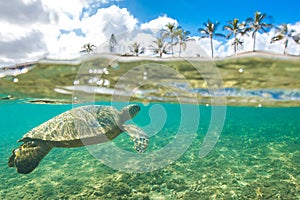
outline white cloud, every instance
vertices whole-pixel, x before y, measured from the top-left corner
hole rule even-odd
[[[61,35],[59,39],[57,44],[60,48],[56,55],[64,55],[65,59],[69,52],[70,58],[77,54],[78,55],[80,48],[86,43],[91,43],[98,46],[98,51],[101,51],[101,47],[108,43],[111,34],[116,34],[124,32],[129,32],[136,28],[137,23],[137,19],[132,16],[126,9],[122,9],[116,6],[109,6],[111,7],[98,9],[98,11],[93,15],[89,17],[85,17],[72,28],[79,28],[85,36],[76,35],[74,31],[70,32],[71,33]],[[61,54],[63,50],[65,53]]]
[[[174,22],[175,26],[178,26],[178,24],[177,20],[170,18],[165,15],[164,16],[160,16],[157,18],[150,21],[146,23],[141,24],[141,29],[161,29],[165,28],[166,24],[170,23],[173,24]]]
[[[13,58],[17,58],[23,55],[25,55],[29,52],[23,51],[23,49],[27,49],[32,51],[36,51],[43,50],[43,43],[36,43],[35,40],[41,41],[43,36],[39,31],[32,31],[32,32],[24,37],[22,37],[19,39],[15,40],[11,42],[0,41],[0,47],[1,45],[0,54],[5,53],[9,53],[10,57]]]
[[[22,25],[26,25],[38,22],[41,23],[45,23],[49,22],[49,19],[47,14],[44,10],[42,3],[39,1],[30,1],[14,0],[10,0],[8,1],[0,1],[0,17],[1,21],[5,21],[8,23]]]
[[[41,0],[41,1],[45,8],[46,7],[49,12],[52,12],[56,14],[61,18],[63,16],[68,16],[71,18],[77,19],[79,18],[83,8],[88,5],[86,0],[74,0],[70,1],[66,0]]]
[[[136,27],[137,23],[137,19],[132,16],[128,11],[127,9],[122,9],[118,7],[113,5],[113,6],[106,8],[102,8],[98,10],[96,14],[90,17],[82,19],[81,26],[82,30],[87,36],[88,37],[92,38],[96,38],[103,34],[108,37],[109,36],[113,33],[120,33],[126,31],[131,31]]]
[[[0,65],[8,65],[37,59],[45,54],[52,58],[61,59],[71,58],[79,55],[79,52],[84,44],[90,42],[96,45],[99,45],[107,40],[111,33],[118,33],[124,31],[132,31],[137,25],[138,20],[130,14],[127,9],[114,6],[99,9],[94,6],[110,2],[107,0],[100,0],[96,1],[86,0],[73,0],[71,4],[69,0],[13,0],[6,2],[0,2],[0,23],[1,27],[0,38]],[[96,9],[95,15],[88,9],[83,9],[87,7]],[[14,11],[14,15],[10,12],[5,11],[10,10]],[[34,58],[28,56],[38,56]]]

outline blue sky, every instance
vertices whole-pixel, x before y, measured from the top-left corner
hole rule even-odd
[[[284,23],[294,23],[300,21],[300,16],[299,11],[300,5],[300,1],[296,0],[229,0],[212,0],[208,1],[196,0],[141,0],[125,0],[123,1],[110,3],[104,6],[109,6],[113,4],[117,5],[123,8],[127,8],[132,15],[138,19],[140,23],[144,23],[165,14],[169,17],[177,20],[181,26],[197,35],[197,31],[207,19],[220,22],[221,26],[227,23],[227,21],[231,20],[236,17],[242,20],[244,20],[249,17],[253,17],[255,11],[259,11],[267,14],[273,16],[273,23],[278,25]]]

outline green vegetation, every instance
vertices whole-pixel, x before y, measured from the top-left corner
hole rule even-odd
[[[174,55],[174,48],[173,50],[174,44],[175,46],[174,40],[177,39],[178,34],[177,32],[177,28],[173,22],[173,24],[169,23],[167,25],[166,23],[166,28],[168,29],[163,30],[165,33],[163,35],[164,38],[170,38],[170,42],[171,50],[172,55]]]
[[[166,29],[162,29],[160,32],[158,37],[155,38],[157,39],[153,41],[154,46],[152,45],[149,47],[153,48],[154,53],[158,53],[160,58],[164,54],[168,54],[171,49],[171,53],[174,57],[174,46],[179,45],[178,57],[179,56],[180,58],[182,50],[185,50],[187,45],[187,41],[190,41],[195,40],[189,36],[190,32],[185,30],[181,27],[174,24],[169,23],[167,24],[166,25]]]
[[[284,40],[284,51],[283,55],[284,54],[288,53],[286,52],[288,45],[288,43],[290,39],[294,39],[296,41],[294,42],[297,42],[296,39],[293,38],[292,34],[296,31],[294,30],[289,30],[287,24],[283,24],[279,27],[276,27],[277,31],[277,35],[276,35],[271,39],[271,43],[282,40]]]
[[[129,45],[130,51],[132,53],[137,56],[138,56],[141,51],[140,48],[140,43],[134,42],[133,44]]]
[[[165,42],[165,38],[162,34],[159,38],[158,36],[155,41],[152,42],[156,45],[151,47],[153,47],[153,50],[154,52],[159,54],[159,57],[162,57],[162,53],[163,54],[167,53],[168,44],[169,43]]]
[[[195,39],[189,37],[190,32],[188,31],[186,31],[180,27],[178,27],[177,32],[178,37],[179,49],[179,58],[181,54],[181,51],[186,49],[187,43],[185,42],[191,41],[195,41]]]
[[[213,46],[213,40],[212,40],[214,36],[215,36],[225,37],[225,35],[219,33],[215,33],[219,24],[219,22],[212,22],[209,20],[205,23],[203,23],[204,27],[205,28],[201,28],[197,31],[201,34],[201,38],[210,38],[211,51],[211,55],[212,59],[214,57]]]
[[[253,44],[253,52],[255,52],[256,35],[258,31],[268,32],[268,28],[272,27],[272,24],[268,24],[262,21],[268,16],[264,13],[263,13],[256,11],[258,12],[255,12],[254,18],[249,18],[246,20],[248,24],[248,30],[250,31],[254,31],[252,32]]]
[[[81,52],[90,54],[91,53],[96,49],[96,46],[92,44],[88,43],[86,44],[82,47],[83,50]]]
[[[231,21],[228,22],[228,25],[226,25],[222,28],[225,30],[229,31],[228,35],[226,37],[227,39],[231,37],[232,35],[234,38],[234,42],[232,44],[234,47],[234,52],[236,55],[237,51],[238,45],[242,46],[243,42],[240,38],[237,38],[238,34],[243,35],[247,33],[246,25],[245,23],[241,23],[240,24],[239,19],[236,18]]]

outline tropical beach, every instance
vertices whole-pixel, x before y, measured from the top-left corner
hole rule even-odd
[[[146,1],[73,1],[72,5],[66,1],[57,2],[44,0],[32,1],[21,1],[0,6],[1,16],[0,23],[3,28],[0,33],[0,131],[2,138],[0,142],[0,175],[2,182],[0,189],[0,199],[113,199],[150,200],[247,199],[300,199],[300,114],[300,21],[291,13],[296,13],[297,3],[291,2],[270,7],[258,1],[241,9],[238,1],[193,2],[183,1],[168,2]],[[6,10],[16,10],[15,15],[7,14]]]

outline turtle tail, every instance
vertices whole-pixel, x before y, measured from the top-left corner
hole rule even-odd
[[[44,141],[29,141],[25,142],[17,148],[12,151],[12,155],[9,159],[8,164],[9,167],[16,167],[18,172],[23,174],[27,174],[31,172],[37,167],[39,163],[47,154],[52,148],[52,146],[48,144]]]

